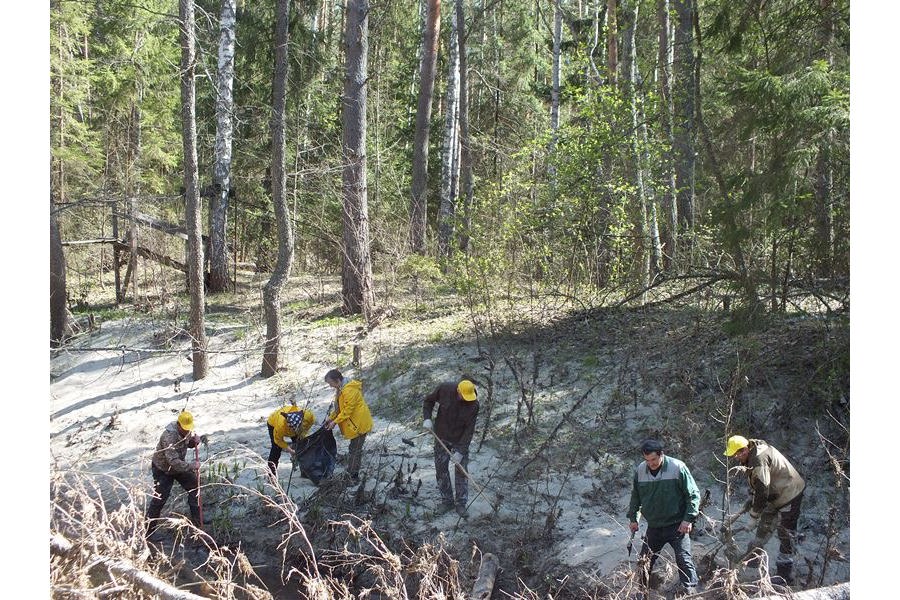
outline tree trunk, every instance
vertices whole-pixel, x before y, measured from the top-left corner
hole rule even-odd
[[[675,77],[674,110],[674,140],[677,199],[677,213],[679,221],[679,233],[692,230],[694,222],[695,164],[695,99],[696,95],[695,82],[695,62],[693,28],[694,0],[673,0],[677,15],[677,26],[675,32]]]
[[[504,188],[503,179],[503,165],[500,159],[500,149],[502,145],[500,138],[500,123],[501,91],[503,87],[501,76],[501,67],[503,60],[503,44],[494,44],[495,48],[494,75],[493,106],[492,135],[492,146],[493,150],[492,159],[492,173],[494,182],[497,186],[498,192],[502,194]],[[496,10],[492,12],[492,31],[494,39],[500,40],[504,37],[503,20],[503,5],[502,0]]]
[[[441,178],[441,191],[438,224],[438,255],[443,258],[449,257],[454,228],[456,198],[453,182],[455,172],[458,141],[459,75],[459,52],[457,22],[457,12],[453,10],[451,18],[452,25],[449,42],[448,72],[445,109],[445,121],[442,153]],[[451,0],[456,3],[462,0]]]
[[[595,4],[592,10],[592,24],[591,45],[588,54],[588,65],[586,69],[586,80],[590,81],[592,80],[595,85],[600,83],[601,76],[596,64],[596,59],[595,55],[600,47],[600,28],[602,5],[602,0],[594,0]]]
[[[52,533],[49,545],[51,554],[65,558],[80,559],[89,564],[96,565],[89,570],[96,572],[105,573],[111,578],[117,576],[129,581],[133,587],[140,590],[154,598],[160,598],[164,600],[202,600],[206,597],[181,590],[169,584],[152,574],[138,568],[126,560],[98,555],[89,554],[76,546],[62,535]]]
[[[607,0],[607,76],[609,85],[614,86],[617,84],[618,55],[617,46],[617,37],[618,33],[617,28],[616,8],[617,4],[616,0]]]
[[[52,196],[50,202],[50,339],[52,348],[62,344],[67,334],[68,324],[68,315],[66,299],[66,266],[59,228],[58,220]]]
[[[418,97],[413,154],[412,194],[410,218],[410,244],[413,252],[424,253],[427,222],[427,182],[430,123],[440,29],[440,0],[428,0],[425,27],[422,45],[420,69],[420,85]]]
[[[59,109],[56,115],[57,123],[58,147],[58,153],[54,160],[51,155],[51,189],[56,191],[55,196],[58,202],[66,201],[65,184],[65,166],[62,157],[65,146],[65,111],[64,94],[65,90],[63,72],[66,57],[63,44],[64,32],[63,19],[60,18],[57,34],[59,41],[58,45],[59,49],[58,55],[59,67],[55,80],[56,94]],[[57,3],[56,8],[62,16],[63,13],[63,3]],[[55,161],[55,168],[52,166]]]
[[[210,247],[210,292],[223,292],[229,287],[228,262],[226,239],[227,214],[229,201],[233,129],[232,120],[236,17],[235,12],[235,0],[222,0],[220,15],[220,35],[216,105],[216,116],[217,124],[215,146],[216,157],[214,175],[214,195],[211,200],[209,213],[210,223],[209,231]]]
[[[833,263],[835,234],[834,229],[833,194],[833,174],[831,154],[831,148],[833,144],[833,133],[829,131],[824,140],[820,143],[815,172],[816,227],[817,231],[815,252],[817,275],[822,278],[831,278],[834,272]],[[820,7],[825,20],[822,35],[825,58],[830,66],[834,65],[831,49],[834,37],[834,25],[832,17],[832,0],[820,0]]]
[[[460,86],[459,123],[461,173],[460,188],[463,198],[463,220],[459,238],[461,252],[467,252],[468,248],[474,197],[474,185],[472,163],[470,147],[470,139],[468,115],[468,88],[465,21],[462,1],[457,1],[456,6],[459,46]]]
[[[561,69],[562,10],[559,0],[554,0],[554,7],[553,45],[551,101],[551,112],[550,116],[551,138],[548,150],[549,159],[548,168],[548,174],[551,181],[551,185],[555,187],[556,181],[556,172],[555,159],[553,155],[557,144],[559,124],[559,104]]]
[[[796,592],[792,592],[786,595],[775,594],[759,598],[758,600],[850,600],[850,583],[846,582],[827,587],[818,588]]]
[[[658,55],[660,111],[662,134],[663,134],[662,171],[664,189],[662,201],[662,207],[665,219],[662,237],[663,269],[670,270],[674,267],[677,255],[677,240],[678,216],[676,198],[676,184],[673,153],[674,141],[672,118],[672,98],[671,77],[673,57],[669,36],[671,27],[669,15],[669,0],[658,0],[657,5],[659,49]]]
[[[628,21],[625,36],[625,66],[626,70],[625,85],[626,96],[629,102],[631,115],[631,156],[633,168],[633,179],[637,197],[637,205],[635,211],[635,227],[638,233],[635,248],[636,261],[639,271],[639,285],[644,291],[649,287],[651,262],[650,258],[652,246],[648,222],[647,196],[644,184],[644,163],[639,142],[643,127],[643,120],[638,118],[637,89],[636,40],[636,30],[638,14],[638,0],[625,0],[622,7]],[[642,305],[646,303],[646,292],[641,294],[640,301]]]
[[[276,0],[275,45],[274,49],[275,61],[272,91],[272,115],[271,120],[272,142],[271,188],[278,234],[278,253],[275,268],[263,291],[263,302],[267,329],[261,374],[265,378],[274,375],[279,368],[281,327],[280,298],[282,290],[288,279],[293,259],[293,232],[286,203],[285,142],[285,111],[288,70],[289,18],[290,0]]]
[[[137,197],[140,193],[140,172],[138,167],[141,150],[142,129],[140,104],[142,100],[142,87],[138,83],[135,90],[135,99],[132,101],[128,129],[127,166],[125,184],[125,191],[129,204],[129,209],[133,215],[136,211]],[[130,230],[131,261],[129,266],[132,278],[133,304],[138,305],[138,288],[139,262],[137,252],[138,243],[136,222],[132,220]]]
[[[193,375],[195,381],[206,376],[208,369],[208,358],[205,352],[207,344],[204,321],[205,302],[201,221],[201,210],[199,194],[196,137],[195,100],[195,25],[193,0],[179,0],[181,50],[181,97],[182,131],[184,158],[184,175],[186,210],[186,227],[188,234],[189,257],[188,264]]]
[[[343,253],[342,286],[343,306],[346,313],[353,314],[362,313],[367,323],[371,323],[375,301],[372,273],[367,193],[366,122],[368,62],[368,20],[369,6],[367,0],[352,0],[347,7],[345,35],[347,68],[343,98]]]

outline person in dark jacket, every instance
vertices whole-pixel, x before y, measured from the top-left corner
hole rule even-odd
[[[192,521],[197,527],[201,527],[198,493],[199,483],[197,473],[200,464],[193,460],[188,462],[186,458],[188,448],[195,448],[199,442],[199,438],[194,431],[194,419],[190,412],[182,411],[176,421],[169,424],[162,433],[151,461],[151,472],[154,484],[154,494],[147,509],[147,538],[153,533],[157,525],[162,509],[170,494],[176,480],[188,494],[187,499]]]
[[[751,521],[747,529],[756,529],[755,538],[750,543],[743,559],[758,552],[766,545],[777,525],[777,532],[780,543],[776,563],[776,574],[789,584],[793,582],[794,553],[796,549],[797,527],[803,495],[806,485],[803,478],[783,454],[763,440],[734,435],[727,440],[725,456],[735,458],[741,464],[731,469],[747,473],[752,498],[747,500],[742,511],[725,519],[725,526],[731,526],[744,512],[749,512]]]
[[[435,437],[434,451],[436,476],[438,487],[441,494],[441,509],[446,510],[455,507],[460,517],[466,514],[468,498],[468,480],[464,471],[468,464],[469,446],[473,437],[479,406],[475,385],[471,379],[466,378],[456,382],[443,382],[423,400],[423,427],[432,431]],[[450,461],[455,464],[455,497],[451,484],[449,469]],[[432,413],[436,403],[439,408],[432,423]]]
[[[638,511],[648,522],[647,533],[640,552],[641,583],[646,586],[649,581],[649,575],[663,547],[668,543],[673,549],[679,572],[679,578],[685,592],[692,594],[698,583],[698,577],[691,553],[691,542],[689,534],[699,513],[700,495],[698,488],[688,468],[681,460],[664,455],[662,442],[652,439],[642,441],[640,449],[644,460],[636,466],[630,503],[627,515],[631,532],[639,530]]]

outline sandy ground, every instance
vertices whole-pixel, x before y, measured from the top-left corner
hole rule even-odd
[[[150,492],[149,459],[163,428],[185,407],[194,414],[198,432],[209,435],[209,446],[201,449],[204,479],[221,481],[223,471],[230,482],[262,490],[260,464],[269,451],[265,419],[276,408],[291,400],[312,409],[320,423],[334,395],[322,379],[329,367],[346,367],[354,344],[361,344],[363,360],[360,369],[345,369],[350,376],[364,375],[365,390],[376,424],[366,443],[364,490],[384,507],[375,525],[423,541],[441,534],[461,552],[473,544],[506,557],[507,585],[520,567],[558,577],[568,573],[583,583],[627,572],[632,563],[625,549],[628,539],[626,518],[631,470],[640,457],[605,440],[594,440],[598,446],[538,466],[516,480],[511,476],[527,451],[514,456],[507,442],[489,439],[479,450],[473,441],[469,516],[462,520],[454,513],[435,515],[438,500],[430,441],[424,436],[412,448],[400,441],[419,432],[422,395],[443,379],[471,369],[478,353],[472,343],[454,343],[463,327],[458,315],[437,315],[425,322],[390,321],[362,339],[356,321],[336,319],[326,325],[300,317],[288,319],[285,338],[285,372],[265,381],[258,376],[263,326],[209,318],[210,376],[193,382],[187,340],[170,323],[146,317],[104,322],[100,331],[76,340],[70,350],[51,358],[50,411],[51,460],[55,469],[76,469],[142,481],[145,492]],[[215,516],[225,514],[257,564],[277,565],[278,560],[265,552],[278,544],[278,532],[264,527],[266,518],[249,500],[228,499],[209,489],[207,511]],[[606,415],[620,431],[640,431],[655,411],[652,393],[627,410],[610,411],[615,385],[610,379],[592,390],[578,415]],[[799,552],[821,567],[826,501],[815,493],[818,480],[809,477],[804,537]],[[721,482],[716,481],[716,449],[711,448],[701,456],[680,456],[691,468],[701,490],[712,488],[714,503],[705,513],[720,519]],[[507,375],[497,379],[498,406],[493,418],[498,431],[510,430],[514,423],[512,379]],[[300,505],[317,491],[313,484],[292,474],[286,454],[280,462],[279,480]],[[547,387],[546,418],[555,423],[575,397]],[[560,353],[548,361],[559,371],[602,370],[602,366]],[[833,560],[823,580],[826,584],[849,580],[849,562]],[[695,559],[715,548],[717,541],[707,532],[694,541]],[[163,512],[186,509],[177,484]],[[818,470],[821,457],[807,456],[796,464],[803,473]],[[849,531],[837,535],[838,546],[849,557]],[[339,453],[346,453],[348,443],[337,435]],[[767,549],[774,558],[778,546],[774,536]],[[83,347],[117,349],[78,352]],[[675,582],[670,567],[666,586]],[[748,539],[744,533],[737,540],[742,547]],[[397,471],[405,481],[397,485]]]

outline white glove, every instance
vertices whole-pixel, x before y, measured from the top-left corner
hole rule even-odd
[[[432,419],[425,419],[422,425],[423,429],[430,430],[434,429],[433,428],[433,424],[431,420]]]
[[[454,464],[461,465],[461,463],[463,459],[463,455],[458,451],[455,451],[451,454],[450,459]]]

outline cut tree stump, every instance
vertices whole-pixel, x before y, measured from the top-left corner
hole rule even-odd
[[[485,553],[482,557],[480,568],[470,596],[471,600],[487,600],[491,597],[497,572],[499,568],[499,562],[496,556],[491,553]]]
[[[798,592],[794,592],[789,595],[776,594],[763,597],[758,600],[849,600],[850,596],[850,585],[848,582],[827,587],[811,589]]]

